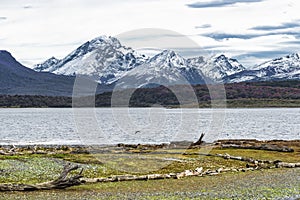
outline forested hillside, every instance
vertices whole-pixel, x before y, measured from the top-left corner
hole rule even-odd
[[[228,107],[300,107],[300,81],[281,81],[279,82],[255,82],[227,84],[225,86],[227,103]],[[178,100],[171,90],[176,88],[176,90],[184,94],[186,90],[186,86],[171,86],[170,89],[162,86],[155,88],[144,88],[135,90],[130,100],[130,106],[139,107],[146,107],[158,104],[167,107],[178,107],[179,105]],[[72,107],[72,97],[35,96],[25,95],[0,95],[0,106],[3,107]],[[197,85],[193,87],[198,99],[200,107],[210,107],[210,102],[211,100],[208,88],[204,85]],[[96,107],[111,107],[111,92],[105,92],[107,93],[100,94],[95,97]],[[187,102],[185,106],[198,106],[194,104],[191,105]],[[81,98],[81,102],[85,102],[85,98]],[[121,92],[126,92],[126,90]]]

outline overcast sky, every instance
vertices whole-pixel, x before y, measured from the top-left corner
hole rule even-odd
[[[28,67],[43,61],[52,56],[62,58],[83,43],[101,35],[107,35],[114,36],[137,29],[148,28],[167,29],[185,35],[195,41],[201,48],[210,53],[223,53],[230,57],[236,58],[247,67],[269,59],[300,51],[300,0],[292,0],[196,0],[104,0],[0,0],[0,49],[9,51],[23,64]],[[202,54],[195,48],[185,48],[179,45],[176,49],[185,56],[189,57]],[[143,37],[137,37],[133,40],[143,40]],[[121,43],[127,44],[124,38]]]

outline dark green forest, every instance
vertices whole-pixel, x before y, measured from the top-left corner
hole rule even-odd
[[[300,107],[300,81],[277,81],[272,82],[251,82],[226,84],[225,87],[227,103],[227,107]],[[172,91],[175,87],[180,94],[185,95],[188,86],[178,85],[167,88],[163,86],[161,86],[154,88],[141,88],[134,91],[130,99],[129,105],[133,107],[147,107],[155,105],[161,105],[165,107],[179,107],[179,101]],[[23,95],[0,95],[0,107],[72,107],[72,97],[37,96]],[[181,106],[192,107],[211,107],[211,100],[209,91],[207,85],[196,85],[192,87],[197,97],[198,101],[197,105],[193,102],[185,102],[180,104]],[[112,92],[107,92],[95,96],[95,105],[97,107],[110,107]],[[94,97],[84,97],[75,100],[82,102],[80,105],[85,106],[85,102],[90,102]],[[210,88],[219,87],[218,85],[210,85]],[[118,92],[122,93],[131,92],[126,90]]]

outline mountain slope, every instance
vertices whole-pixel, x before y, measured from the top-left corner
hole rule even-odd
[[[51,57],[41,64],[38,64],[34,66],[34,70],[36,71],[43,72],[41,71],[46,71],[53,66],[57,64],[58,64],[58,63],[60,60],[54,57]]]
[[[20,94],[39,95],[62,96],[70,96],[72,95],[74,79],[73,77],[68,77],[47,73],[39,73],[35,71],[25,67],[18,62],[16,60],[9,52],[1,50],[0,53],[0,94]]]
[[[220,55],[218,56],[214,56],[210,58],[206,59],[203,57],[191,58],[187,60],[189,64],[194,66],[198,69],[207,77],[216,82],[224,82],[225,78],[231,75],[242,71],[246,69],[235,59],[229,58],[224,55]]]
[[[231,76],[227,77],[227,82],[234,82],[255,81],[259,81],[282,80],[299,80],[300,78],[300,58],[299,54],[295,53],[283,57],[274,59],[261,64],[250,69],[245,70]]]
[[[202,73],[193,66],[188,63],[185,59],[173,51],[169,50],[166,50],[159,54],[158,54],[147,61],[143,64],[135,68],[128,72],[124,78],[119,80],[118,85],[123,88],[134,88],[145,87],[153,85],[168,85],[191,84],[205,84],[205,78]]]
[[[36,65],[34,69],[37,71],[51,72],[51,73],[67,75],[77,75],[75,74],[86,75],[92,77],[100,83],[105,84],[110,84],[116,81],[123,76],[126,72],[143,63],[144,63],[147,58],[145,56],[137,54],[133,49],[122,46],[119,41],[115,38],[111,37],[101,36],[85,43],[79,47],[67,56],[61,60],[53,62],[49,65],[49,60],[40,65]]]

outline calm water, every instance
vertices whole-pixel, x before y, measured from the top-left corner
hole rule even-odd
[[[0,109],[0,144],[7,144],[87,144],[94,143],[98,144],[133,143],[157,143],[184,140],[196,140],[202,132],[206,132],[205,141],[213,141],[218,139],[235,138],[253,138],[262,140],[269,139],[300,139],[300,109],[296,108],[286,109],[228,109],[224,110],[198,109],[168,109],[154,108],[114,109],[108,108],[86,109],[74,109],[69,108],[49,109],[29,108],[27,109]]]

